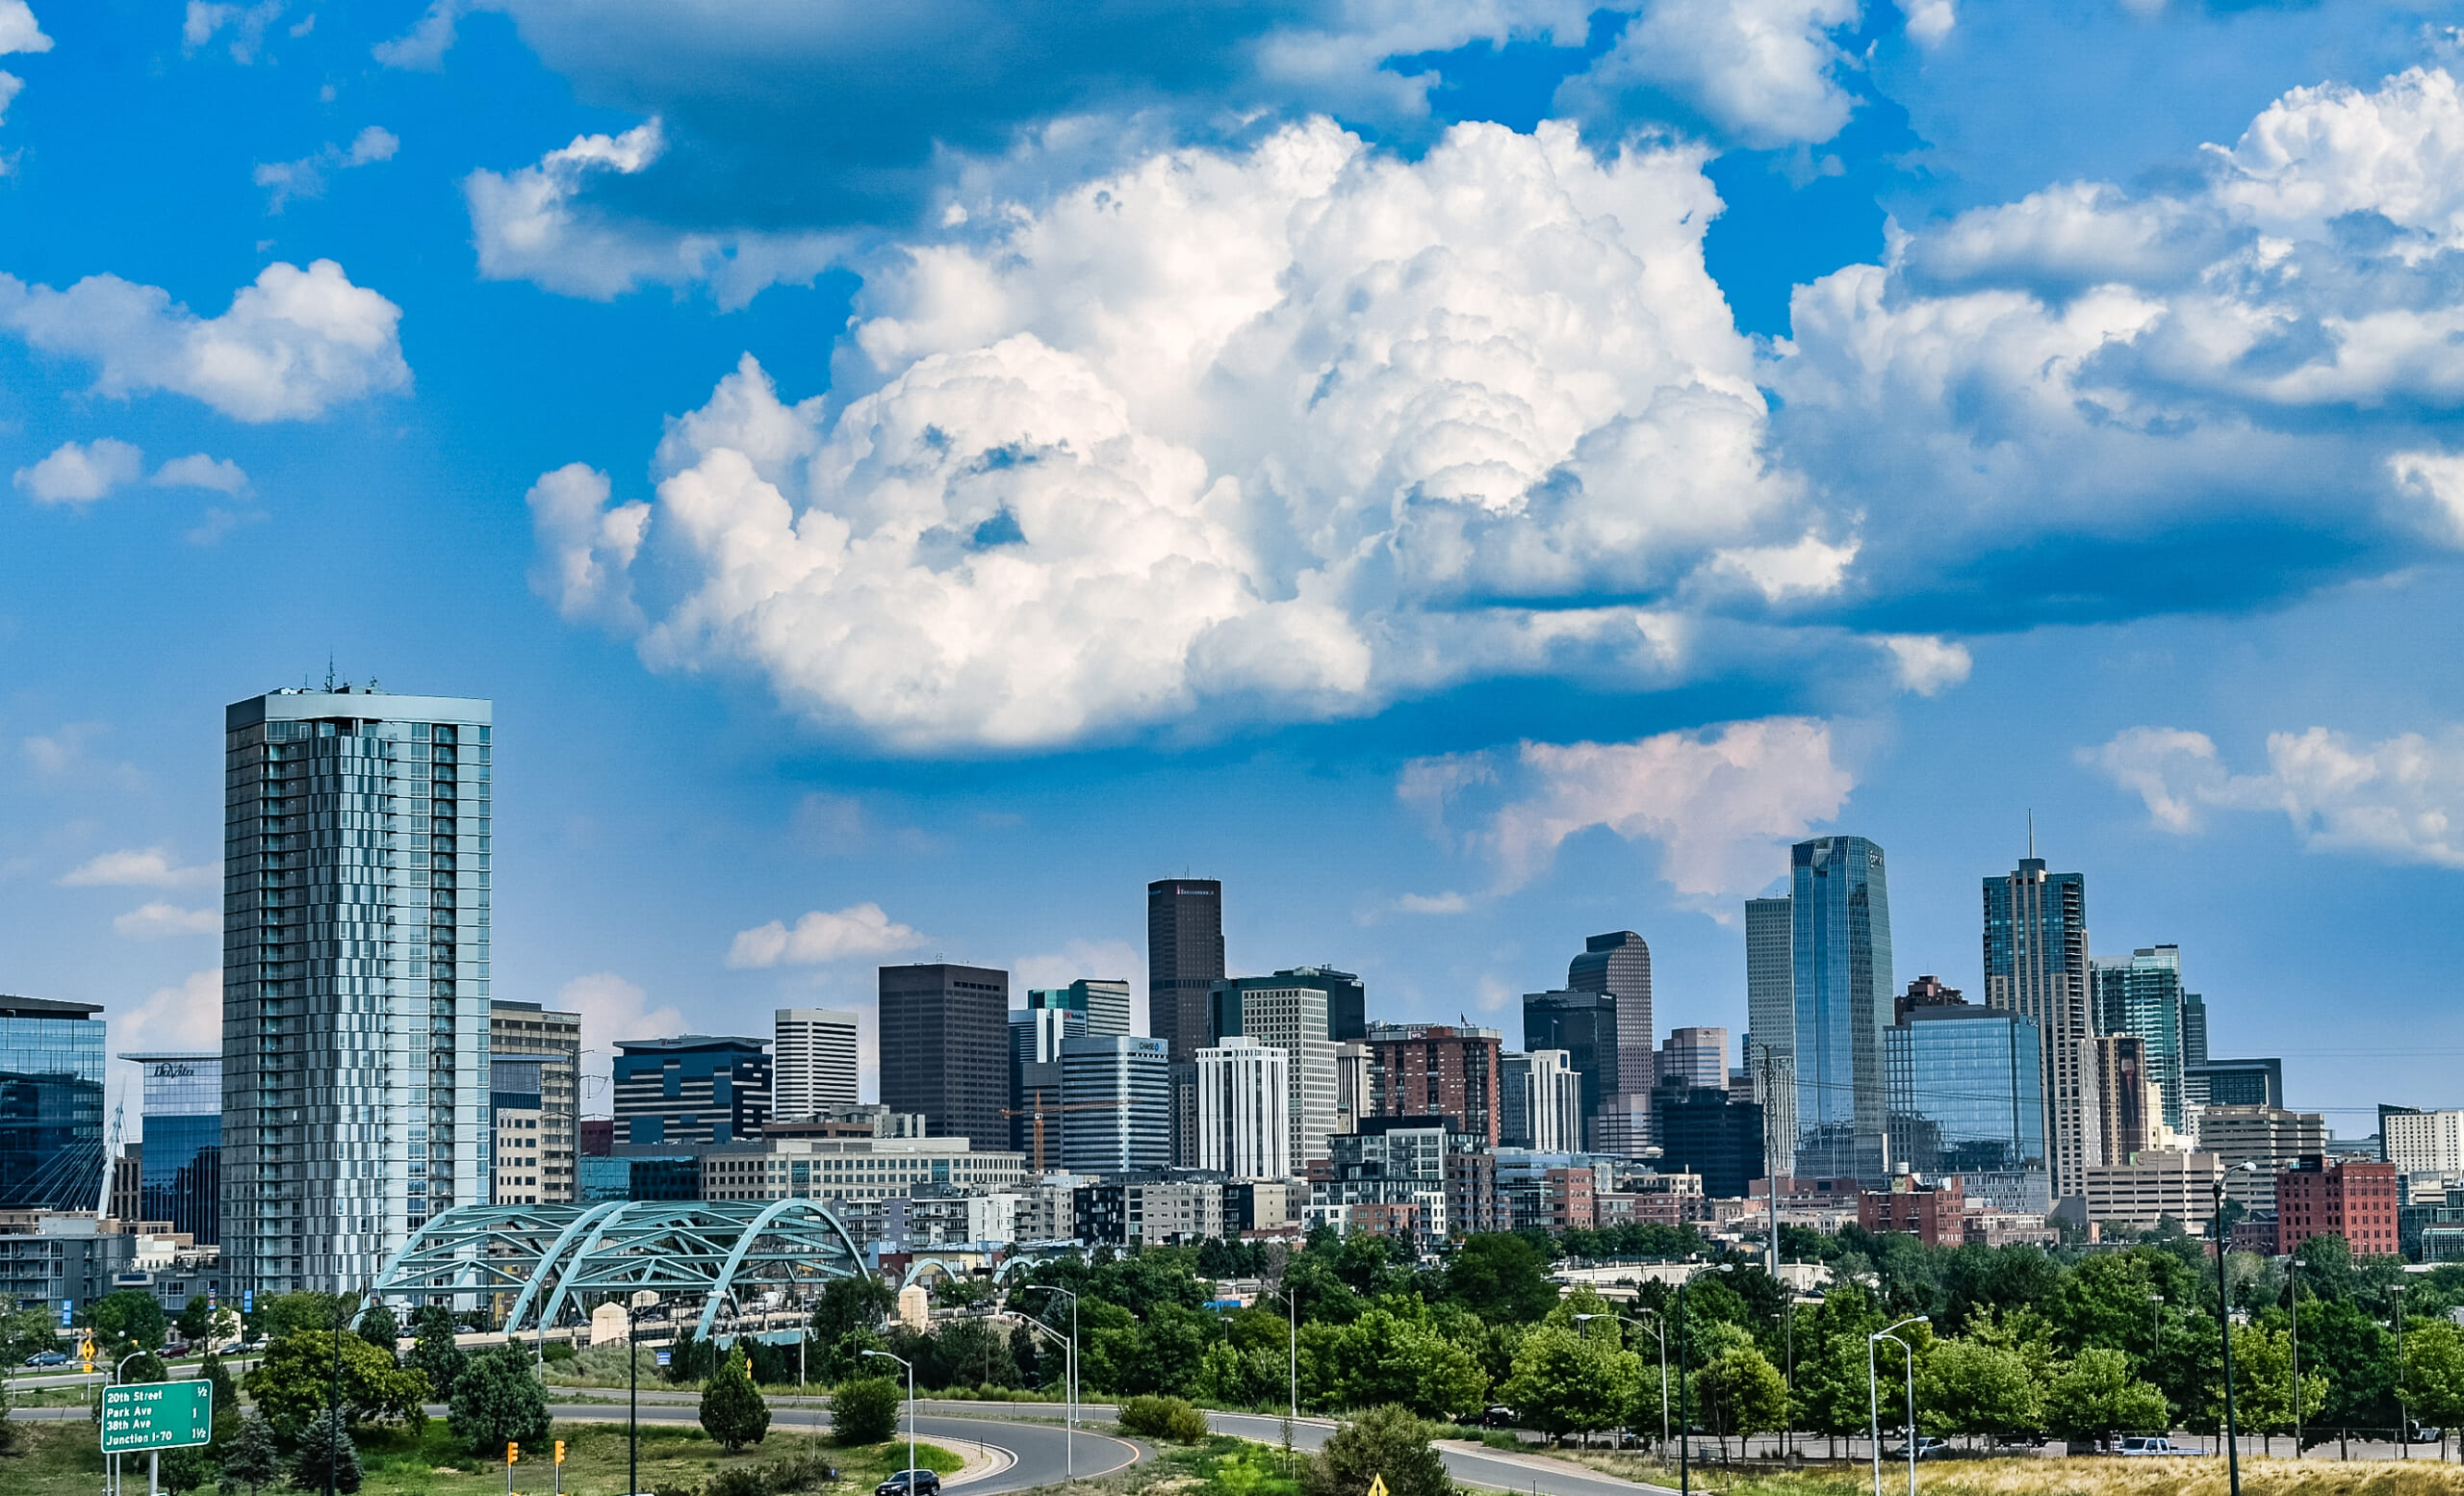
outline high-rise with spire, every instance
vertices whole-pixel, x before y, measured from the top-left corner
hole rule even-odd
[[[1989,1006],[2018,1013],[2038,1025],[2044,1074],[2045,1141],[2053,1196],[2058,1199],[2082,1193],[2087,1169],[2102,1162],[2101,1095],[2091,1006],[2092,977],[2082,873],[2049,873],[2045,861],[2035,856],[2031,823],[2029,853],[2012,873],[1983,879],[1985,998]]]

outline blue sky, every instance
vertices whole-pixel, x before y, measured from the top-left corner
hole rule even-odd
[[[2394,4],[1975,6],[1845,0],[1039,5],[0,5],[0,989],[107,1003],[120,1046],[213,1042],[220,706],[322,674],[496,699],[501,736],[497,994],[581,1006],[596,1043],[680,1027],[760,1031],[776,1004],[869,1005],[874,964],[945,954],[1044,980],[1143,973],[1142,885],[1183,870],[1224,878],[1236,968],[1326,962],[1363,971],[1380,1016],[1517,1023],[1515,993],[1555,985],[1584,934],[1635,927],[1657,953],[1659,1024],[1744,1022],[1738,902],[1777,877],[1789,839],[1849,830],[1890,849],[1899,971],[1978,988],[1978,885],[2024,845],[2087,873],[2097,953],[2175,940],[2223,1052],[2283,1053],[2293,1098],[2361,1133],[2375,1101],[2452,1105],[2464,809],[2458,552],[2464,545],[2464,55],[2444,13]]]

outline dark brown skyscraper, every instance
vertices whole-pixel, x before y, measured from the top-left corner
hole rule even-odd
[[[1622,931],[1589,937],[1584,951],[1570,962],[1567,989],[1615,996],[1621,1073],[1612,1085],[1603,1076],[1601,1090],[1635,1094],[1650,1094],[1656,1078],[1651,958],[1647,942],[1635,932]]]
[[[1217,879],[1162,879],[1149,885],[1149,1035],[1168,1042],[1173,1062],[1194,1061],[1196,1050],[1212,1043],[1207,1021],[1209,991],[1226,976],[1220,882]]]
[[[981,1148],[1007,1147],[1011,1131],[1002,1112],[1009,1099],[1008,972],[941,963],[882,967],[879,971],[879,1044],[881,1101],[893,1112],[923,1113],[930,1136],[965,1136]]]

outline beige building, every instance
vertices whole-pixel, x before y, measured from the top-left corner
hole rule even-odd
[[[500,1000],[490,1004],[490,1059],[540,1062],[540,1100],[535,1128],[519,1129],[519,1139],[508,1139],[501,1123],[498,1128],[498,1148],[510,1140],[531,1145],[523,1150],[531,1168],[509,1172],[499,1159],[494,1169],[496,1199],[504,1200],[505,1179],[518,1173],[536,1182],[518,1191],[538,1203],[571,1203],[577,1199],[577,1139],[579,1091],[580,1014],[545,1009],[541,1004]]]
[[[2216,1153],[2147,1149],[2119,1162],[2094,1164],[2082,1171],[2082,1194],[2089,1222],[2150,1228],[2169,1216],[2194,1233],[2203,1231],[2211,1220],[2214,1204],[2213,1188],[2225,1172]]]
[[[798,1138],[749,1141],[702,1149],[702,1195],[705,1199],[776,1199],[798,1198],[825,1200],[866,1201],[906,1195],[920,1185],[939,1185],[962,1189],[1015,1191],[1027,1177],[1024,1154],[1009,1151],[977,1151],[965,1138]]]
[[[2225,1172],[2226,1197],[2254,1211],[2275,1208],[2275,1176],[2278,1169],[2289,1168],[2301,1156],[2325,1153],[2327,1133],[2323,1114],[2295,1112],[2279,1107],[2254,1106],[2210,1106],[2197,1110],[2198,1148],[2217,1156]],[[2244,1170],[2244,1164],[2256,1164],[2256,1170]]]

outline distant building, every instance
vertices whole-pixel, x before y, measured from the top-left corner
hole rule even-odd
[[[647,1152],[637,1155],[584,1155],[578,1163],[578,1203],[591,1204],[629,1201],[689,1201],[703,1199],[702,1159],[696,1152],[660,1153]]]
[[[612,1067],[617,1143],[640,1147],[676,1148],[728,1143],[758,1134],[769,1114],[771,1092],[770,1061],[765,1041],[740,1037],[686,1035],[675,1038],[618,1042]]]
[[[527,1190],[541,1203],[570,1203],[576,1199],[580,1045],[580,1014],[571,1011],[549,1010],[537,1003],[496,1000],[490,1005],[491,1059],[527,1059],[539,1063],[540,1122],[534,1185]]]
[[[2278,1225],[2275,1252],[2290,1253],[2314,1235],[2336,1235],[2345,1239],[2354,1258],[2397,1255],[2400,1251],[2399,1183],[2392,1164],[2348,1159],[2338,1162],[2314,1153],[2278,1172],[2275,1180],[2275,1207]]]
[[[492,1168],[490,1204],[535,1204],[541,1202],[543,1105],[541,1074],[546,1062],[538,1057],[492,1058],[491,1067]]]
[[[2464,1174],[2464,1109],[2425,1110],[2381,1104],[2378,1108],[2383,1161],[2393,1164],[2400,1173]],[[2301,1151],[2325,1152],[2323,1138],[2318,1146]]]
[[[1491,1148],[1499,1141],[1500,1057],[1502,1038],[1498,1030],[1476,1026],[1379,1023],[1370,1026],[1366,1040],[1372,1062],[1378,1115],[1389,1117],[1445,1117],[1452,1120],[1456,1131],[1481,1136]]]
[[[1654,1091],[1661,1169],[1701,1174],[1706,1190],[1714,1198],[1740,1199],[1746,1196],[1748,1180],[1765,1175],[1763,1113],[1758,1105],[1732,1095],[1723,1087],[1690,1086],[1679,1075],[1666,1075]]]
[[[774,1012],[774,1116],[783,1121],[803,1121],[818,1115],[826,1107],[859,1102],[859,1058],[858,1015],[852,1011],[781,1007]]]
[[[2137,948],[2128,959],[2095,963],[2095,1031],[2100,1035],[2131,1035],[2143,1041],[2147,1077],[2161,1088],[2163,1122],[2176,1131],[2187,1129],[2186,1060],[2183,1039],[2185,996],[2179,948],[2171,943]]]
[[[581,1157],[606,1157],[612,1155],[615,1139],[615,1125],[612,1118],[582,1118],[578,1126],[578,1147]]]
[[[2211,1060],[2186,1066],[2185,1088],[2187,1102],[2194,1106],[2282,1106],[2286,1104],[2280,1057]]]
[[[2149,1073],[2146,1042],[2135,1035],[2103,1035],[2087,1042],[2092,1064],[2085,1068],[2084,1093],[2094,1102],[2099,1158],[2120,1159],[2162,1145],[2161,1091]]]
[[[1149,1178],[1103,1182],[1075,1189],[1073,1203],[1079,1238],[1090,1246],[1163,1246],[1190,1244],[1224,1235],[1223,1187],[1218,1183]]]
[[[93,1210],[105,1181],[104,1079],[107,1027],[99,1005],[0,994],[0,1210]]]
[[[1168,1042],[1172,1061],[1187,1062],[1216,1036],[1207,1033],[1206,1011],[1209,993],[1227,976],[1223,935],[1222,886],[1219,880],[1185,878],[1157,880],[1148,887],[1149,1033]]]
[[[1219,984],[1210,995],[1211,1026],[1215,1040],[1241,1035],[1283,1051],[1289,1060],[1291,1090],[1287,1111],[1291,1131],[1291,1158],[1296,1171],[1312,1159],[1326,1157],[1327,1139],[1338,1132],[1336,1045],[1327,1037],[1327,992],[1323,986],[1275,977],[1232,979]]]
[[[1584,951],[1571,959],[1566,989],[1615,996],[1620,1068],[1613,1077],[1603,1076],[1604,1089],[1648,1096],[1656,1079],[1653,1046],[1655,1035],[1651,954],[1647,942],[1633,931],[1616,931],[1588,937]]]
[[[1553,1151],[1578,1151],[1582,1143],[1581,1076],[1573,1070],[1567,1050],[1542,1049],[1537,1051],[1505,1053],[1500,1056],[1500,1146]]]
[[[1673,1076],[1697,1089],[1727,1090],[1729,1078],[1727,1059],[1729,1033],[1725,1027],[1681,1027],[1673,1029],[1659,1050],[1655,1075],[1663,1080]]]
[[[1376,1102],[1373,1086],[1372,1057],[1365,1042],[1353,1040],[1334,1044],[1337,1111],[1337,1132],[1356,1132],[1361,1120],[1375,1115]]]
[[[923,1114],[933,1136],[967,1138],[980,1144],[1009,1138],[1003,1113],[1009,1095],[1008,972],[942,962],[879,967],[880,1100],[894,1111]]]
[[[2043,1065],[2044,1134],[2052,1193],[2059,1199],[2079,1195],[2086,1168],[2111,1158],[2103,1147],[2091,1006],[2092,979],[2085,910],[2085,879],[2081,873],[2053,874],[2032,851],[2012,873],[1983,879],[1985,995],[1988,1007],[2015,1012],[2037,1026]]]
[[[1090,1037],[1089,1015],[1083,1002],[1073,1002],[1068,990],[1030,990],[1026,1008],[1008,1012],[1010,1062],[1009,1145],[1027,1154],[1032,1168],[1059,1167],[1062,1155],[1062,1089],[1061,1047],[1067,1039]]]
[[[1936,975],[1928,973],[1909,983],[1904,993],[1893,1000],[1893,1024],[1906,1022],[1911,1012],[1919,1008],[1966,1006],[1966,1001],[1961,991],[1944,986]]]
[[[1923,1176],[1960,1175],[1963,1195],[2041,1214],[2051,1207],[2044,1141],[2040,1037],[2035,1024],[2014,1011],[1932,1001],[1902,1008],[1903,1018],[1886,1033],[1893,1161]]]
[[[1567,1054],[1570,1068],[1578,1078],[1586,1133],[1594,1118],[1617,1093],[1616,1078],[1621,1070],[1618,1000],[1614,995],[1572,991],[1526,993],[1523,999],[1524,1051],[1557,1050]]]
[[[1286,1179],[1295,1175],[1289,1110],[1291,1092],[1289,1054],[1244,1036],[1232,1036],[1197,1052],[1195,1064],[1198,1155],[1197,1167],[1238,1180]]]
[[[1859,1197],[1859,1225],[1868,1232],[1903,1232],[1915,1234],[1926,1247],[1956,1246],[1964,1244],[1964,1197],[1955,1180],[1929,1185],[1909,1174],[1891,1177],[1887,1189],[1863,1191]]]
[[[33,1232],[0,1234],[0,1292],[11,1303],[53,1307],[71,1303],[80,1309],[116,1290],[117,1277],[132,1273],[137,1237],[126,1232],[102,1232],[98,1219],[90,1213],[81,1215],[50,1214],[38,1218]],[[89,1180],[85,1210],[90,1213],[96,1182]]]
[[[1370,1122],[1362,1134],[1330,1138],[1331,1157],[1313,1169],[1311,1204],[1314,1216],[1345,1229],[1352,1206],[1369,1203],[1415,1205],[1417,1225],[1431,1241],[1508,1228],[1509,1220],[1500,1189],[1497,1157],[1478,1134],[1462,1131],[1445,1117],[1382,1117]]]
[[[169,1223],[172,1231],[189,1235],[196,1246],[218,1244],[222,1056],[215,1053],[127,1052],[119,1057],[141,1066],[144,1148],[141,1154],[137,1220]]]
[[[1783,897],[1744,901],[1749,1026],[1744,1046],[1744,1068],[1750,1079],[1752,1098],[1765,1108],[1768,1166],[1781,1175],[1792,1173],[1797,1124],[1795,1117],[1793,930],[1790,898]]]
[[[1109,1173],[1165,1169],[1172,1163],[1170,1053],[1165,1041],[1128,1036],[1068,1038],[1062,1043],[1062,1166],[1075,1172]]]
[[[701,1199],[772,1200],[795,1198],[855,1204],[907,1195],[927,1188],[988,1191],[1016,1190],[1027,1177],[1024,1157],[1013,1151],[978,1149],[962,1138],[928,1137],[898,1139],[757,1139],[700,1150]]]
[[[2226,1197],[2253,1211],[2275,1208],[2274,1183],[2279,1172],[2305,1156],[2324,1154],[2328,1148],[2324,1114],[2294,1112],[2280,1107],[2249,1106],[2209,1106],[2198,1111],[2198,1148],[2218,1156],[2225,1172]]]
[[[2213,1216],[2213,1187],[2223,1175],[2222,1166],[2213,1152],[2188,1152],[2166,1149],[2142,1152],[2124,1160],[2095,1165],[2084,1170],[2080,1203],[2088,1222],[2152,1229],[2169,1218],[2195,1234],[2207,1231]]]
[[[1886,1165],[1887,1089],[1883,1047],[1895,988],[1886,864],[1883,849],[1863,837],[1836,836],[1803,840],[1790,848],[1797,1137],[1794,1152],[1798,1171],[1821,1176],[1854,1176],[1873,1186],[1884,1182]]]

